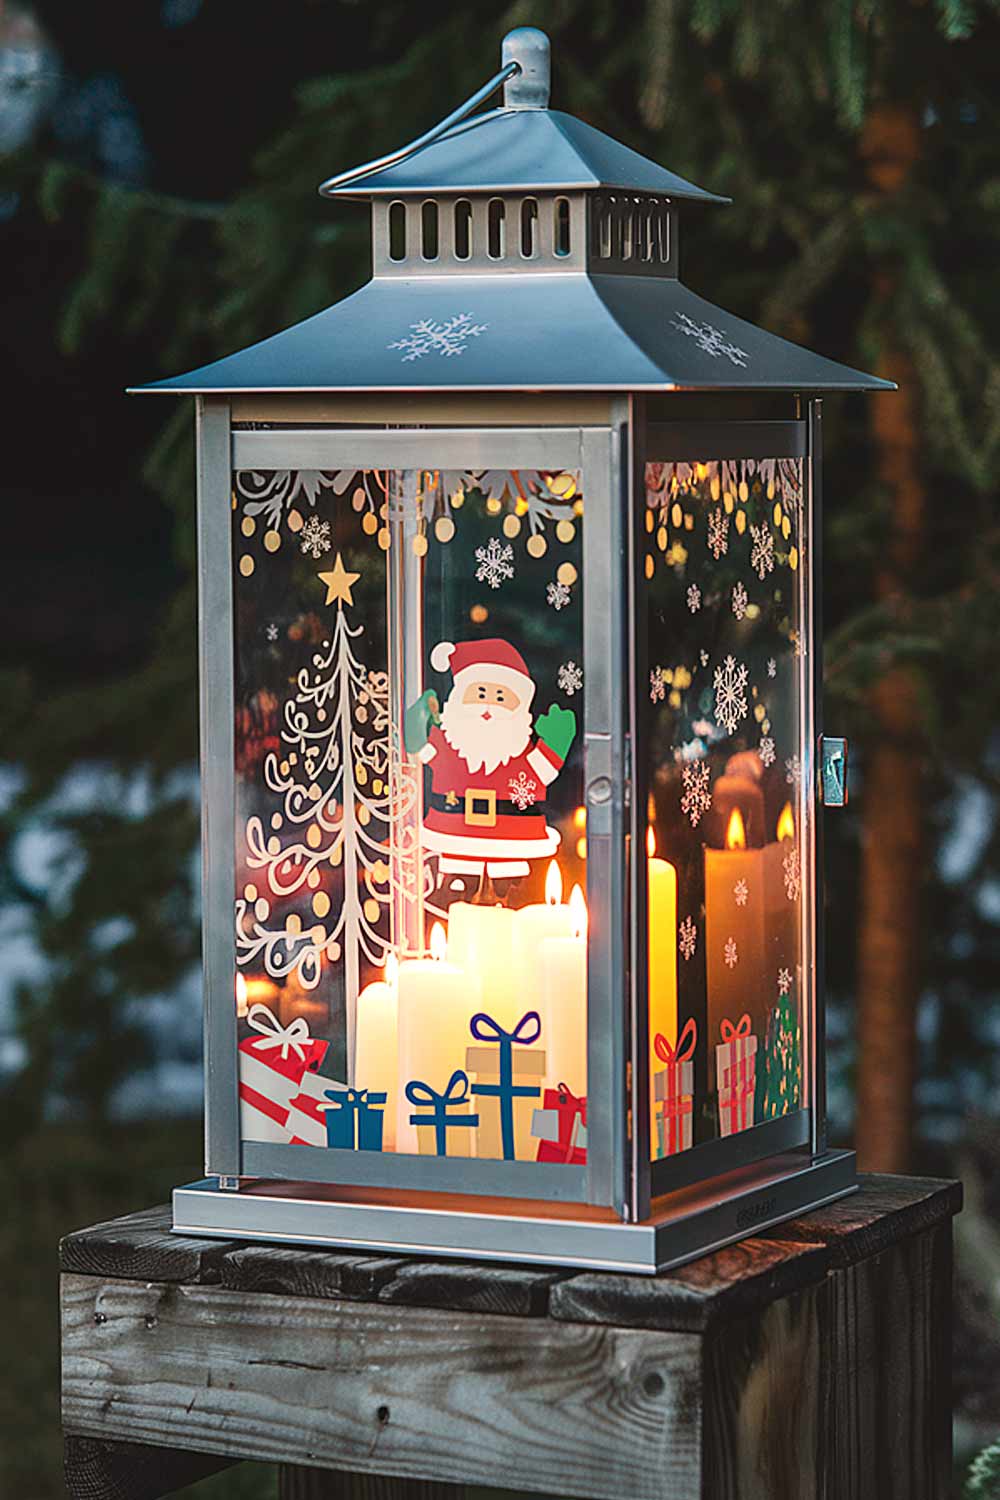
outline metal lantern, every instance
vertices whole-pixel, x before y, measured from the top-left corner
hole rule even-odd
[[[820,393],[887,386],[745,323],[696,296],[678,280],[678,242],[687,205],[724,202],[569,116],[548,109],[548,39],[528,27],[505,38],[501,71],[458,111],[408,148],[323,184],[322,192],[371,204],[374,276],[357,294],[247,350],[143,390],[196,396],[199,448],[207,1179],[175,1192],[177,1230],[652,1272],[853,1190],[854,1159],[825,1142],[819,807],[845,798],[844,744],[820,737],[818,610]],[[502,85],[503,106],[471,114]]]

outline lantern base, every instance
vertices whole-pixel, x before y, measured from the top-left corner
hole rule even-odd
[[[221,1190],[215,1177],[178,1188],[173,1193],[173,1230],[185,1234],[485,1260],[498,1260],[647,1274],[661,1272],[856,1191],[855,1158],[852,1152],[830,1151],[815,1159],[791,1152],[656,1199],[649,1220],[625,1224],[608,1211],[581,1205],[557,1205],[526,1200],[472,1199],[457,1196],[244,1178],[239,1191]]]

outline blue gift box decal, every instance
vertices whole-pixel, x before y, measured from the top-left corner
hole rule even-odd
[[[433,1124],[435,1132],[436,1155],[444,1157],[447,1153],[447,1130],[453,1126],[476,1127],[479,1123],[479,1114],[454,1115],[449,1111],[469,1102],[469,1078],[464,1071],[455,1069],[444,1091],[440,1093],[421,1080],[413,1080],[407,1083],[405,1090],[406,1098],[415,1106],[431,1106],[431,1113],[410,1115],[410,1124],[419,1127]]]
[[[336,1091],[326,1090],[325,1096],[331,1103],[320,1107],[326,1111],[327,1146],[353,1150],[382,1151],[384,1109],[387,1093],[360,1089],[348,1088]]]
[[[522,1016],[512,1031],[508,1031],[487,1013],[477,1013],[470,1021],[470,1033],[479,1041],[498,1043],[498,1082],[494,1084],[475,1083],[472,1087],[472,1095],[497,1097],[499,1102],[502,1152],[504,1160],[515,1160],[514,1101],[516,1097],[539,1097],[542,1091],[538,1086],[515,1085],[513,1081],[513,1045],[531,1045],[541,1036],[541,1020],[538,1012],[530,1011]]]

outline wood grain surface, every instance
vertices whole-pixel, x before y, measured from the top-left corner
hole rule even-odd
[[[662,1497],[667,1471],[679,1496],[698,1494],[701,1438],[700,1402],[701,1342],[693,1335],[579,1325],[539,1319],[354,1303],[256,1293],[244,1296],[213,1286],[152,1285],[69,1275],[63,1280],[63,1410],[67,1428],[82,1435],[214,1450],[220,1454],[455,1483],[493,1484],[500,1475],[506,1487],[612,1500]]]

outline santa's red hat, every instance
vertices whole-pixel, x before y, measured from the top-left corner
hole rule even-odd
[[[466,684],[473,681],[485,681],[509,685],[522,700],[530,701],[536,688],[523,657],[511,644],[501,639],[496,638],[455,643],[443,642],[436,645],[431,652],[431,666],[438,672],[451,671],[457,687],[464,678]]]

